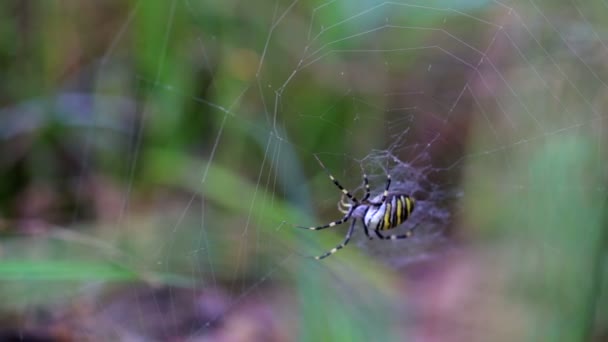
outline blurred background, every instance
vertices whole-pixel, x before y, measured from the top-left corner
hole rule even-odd
[[[194,0],[4,1],[0,10],[0,341],[603,341],[608,339],[606,208],[607,193],[608,5],[607,1],[364,0],[283,1]],[[367,241],[359,224],[348,247],[321,261],[308,258],[328,251],[344,239],[348,224],[316,232],[293,228],[322,224],[339,218],[340,191],[328,180],[327,171],[361,197],[363,172],[369,174],[373,196],[383,191],[387,173],[393,177],[392,189],[412,195],[418,204],[411,218],[394,232],[417,228],[411,240]]]

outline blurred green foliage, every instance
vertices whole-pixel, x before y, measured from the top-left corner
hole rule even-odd
[[[445,340],[586,340],[608,336],[606,305],[606,152],[604,44],[598,36],[606,27],[601,2],[563,4],[547,1],[524,4],[473,0],[384,2],[380,1],[134,1],[72,2],[7,1],[0,5],[0,179],[0,298],[5,304],[2,315],[22,315],[21,324],[2,318],[2,329],[25,329],[40,323],[32,311],[75,307],[93,297],[95,317],[116,302],[130,303],[126,293],[144,294],[147,288],[170,288],[170,309],[139,313],[140,324],[177,320],[178,313],[205,306],[205,294],[221,289],[231,298],[219,312],[196,318],[186,329],[160,333],[136,331],[149,339],[212,333],[204,323],[229,320],[252,300],[269,306],[288,340],[397,341],[412,337]],[[312,155],[319,153],[329,169],[350,189],[360,185],[359,161],[375,149],[393,147],[397,157],[411,161],[435,135],[428,160],[447,193],[463,193],[450,199],[451,224],[441,230],[447,243],[438,243],[401,268],[368,253],[365,243],[355,242],[322,264],[305,257],[333,247],[343,239],[344,230],[313,232],[294,230],[291,223],[312,224],[335,219],[338,193]],[[193,308],[179,306],[177,296],[186,293]],[[107,287],[112,299],[97,293],[97,283]],[[285,293],[291,300],[287,310],[278,297]],[[143,298],[131,310],[147,306]]]

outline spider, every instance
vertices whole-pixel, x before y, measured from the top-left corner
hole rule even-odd
[[[359,200],[343,187],[327,169],[316,155],[315,157],[322,167],[328,174],[330,179],[343,193],[342,198],[338,204],[338,210],[345,215],[340,219],[324,225],[312,227],[298,226],[295,227],[312,230],[320,230],[336,226],[344,223],[353,218],[345,238],[342,243],[324,254],[315,257],[318,261],[335,253],[347,245],[353,233],[357,219],[361,219],[366,236],[371,240],[369,229],[373,230],[375,234],[379,239],[386,240],[408,239],[413,233],[415,226],[409,229],[405,234],[384,236],[381,231],[395,228],[408,219],[415,207],[415,202],[414,198],[404,193],[395,192],[389,193],[391,178],[390,174],[387,174],[386,186],[384,192],[380,195],[376,196],[370,200],[371,193],[368,179],[366,174],[363,174],[363,178],[365,190],[365,194],[363,198]],[[345,195],[349,201],[344,201]]]

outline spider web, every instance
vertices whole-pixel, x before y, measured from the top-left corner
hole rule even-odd
[[[370,340],[382,330],[383,340],[402,335],[398,323],[410,317],[402,301],[394,301],[401,288],[398,284],[358,299],[352,297],[394,277],[394,271],[444,254],[467,197],[463,184],[467,169],[480,165],[516,173],[515,154],[543,146],[553,137],[591,136],[599,168],[605,168],[603,147],[605,72],[602,60],[608,49],[601,37],[605,26],[594,19],[592,7],[575,1],[558,7],[549,2],[522,1],[278,1],[257,5],[233,2],[169,1],[155,24],[163,35],[152,38],[158,52],[150,70],[133,74],[136,94],[126,94],[114,104],[131,116],[125,133],[131,143],[128,152],[118,152],[126,163],[121,207],[110,220],[110,236],[98,239],[122,251],[117,263],[136,269],[147,283],[161,287],[162,291],[130,285],[131,299],[124,303],[97,301],[103,323],[114,331],[161,339],[178,336],[188,340],[245,338],[236,332],[253,331],[252,340],[265,340],[268,336],[238,320],[240,312],[259,317],[252,321],[272,327],[269,333],[294,339],[294,313],[278,319],[256,306],[256,302],[269,301],[265,309],[275,313],[299,305],[304,321],[313,319],[315,310],[324,310],[327,317],[339,317],[342,310],[358,312],[371,308],[370,323],[346,338]],[[382,192],[387,173],[393,177],[392,190],[411,194],[418,199],[415,213],[398,231],[419,224],[414,238],[403,241],[367,241],[358,226],[352,244],[319,264],[307,258],[335,247],[343,238],[346,227],[320,232],[296,231],[290,224],[314,225],[336,219],[340,194],[313,157],[317,156],[345,187],[361,194],[363,173],[370,175],[373,195]],[[117,74],[127,43],[148,3],[138,0],[116,32],[99,65],[100,83]],[[198,150],[179,156],[166,154],[163,145],[180,136],[179,125],[165,141],[148,141],[148,133],[175,123],[186,111],[202,136]],[[142,174],[158,183],[159,192],[179,204],[142,215],[134,195]],[[521,191],[529,185],[505,177],[494,182],[503,191]],[[88,168],[101,138],[89,137],[83,159]],[[103,131],[107,109],[102,109],[93,120]],[[214,17],[229,18],[230,26],[212,25]],[[320,334],[337,337],[333,327],[324,326]],[[315,332],[300,332],[297,338],[315,338]],[[322,292],[330,303],[312,301]],[[123,317],[126,307],[133,309],[135,317]],[[591,187],[604,193],[603,185],[594,182]],[[608,10],[604,2],[597,3],[601,11]],[[190,85],[203,79],[204,87]]]

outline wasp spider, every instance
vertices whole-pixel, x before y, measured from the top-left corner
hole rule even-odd
[[[357,218],[361,219],[366,236],[371,240],[369,229],[373,230],[378,239],[389,240],[405,239],[410,237],[413,233],[415,226],[409,229],[405,234],[399,235],[383,235],[381,231],[395,228],[405,221],[410,216],[414,209],[415,205],[415,200],[409,195],[402,193],[389,192],[391,181],[391,175],[387,174],[386,186],[384,192],[380,195],[376,196],[370,200],[370,188],[368,179],[366,174],[363,174],[365,193],[364,197],[360,201],[347,190],[328,172],[329,178],[343,193],[341,201],[338,204],[339,211],[345,214],[342,218],[324,225],[313,227],[297,226],[295,227],[312,230],[319,230],[336,226],[344,223],[352,219],[349,229],[343,242],[329,251],[319,256],[315,257],[318,260],[325,258],[335,253],[347,245],[353,233]],[[321,161],[317,158],[324,170],[327,170]],[[345,201],[344,195],[349,199]]]

